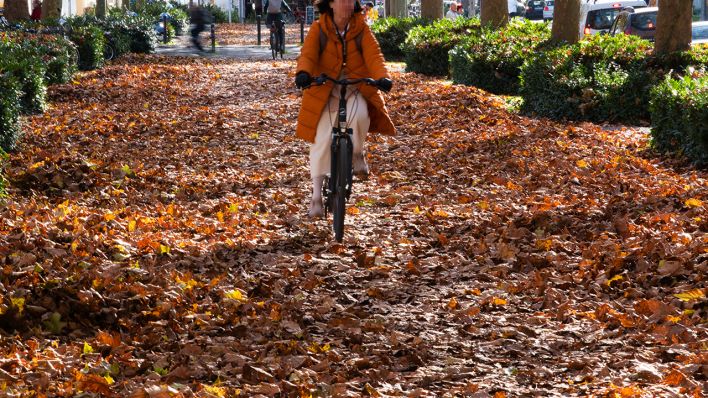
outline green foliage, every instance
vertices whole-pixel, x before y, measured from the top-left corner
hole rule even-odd
[[[708,166],[708,75],[703,71],[675,78],[669,75],[651,91],[650,109],[652,124],[651,134],[653,139],[652,144],[658,151],[681,153],[700,166]]]
[[[520,92],[524,99],[522,110],[549,117],[592,120],[597,121],[622,121],[631,122],[648,118],[647,109],[649,90],[658,77],[649,67],[648,57],[652,47],[649,42],[630,35],[593,35],[572,46],[562,46],[538,53],[523,65],[520,77],[521,82]]]
[[[499,94],[517,94],[519,87],[519,74],[524,61],[536,53],[541,45],[550,38],[550,29],[548,23],[538,23],[523,19],[513,19],[511,23],[499,30],[484,28],[474,34],[467,37],[450,51],[450,57],[451,75],[454,82],[475,86]]]
[[[89,16],[76,16],[68,19],[66,23],[69,29],[69,39],[76,44],[78,51],[78,68],[81,70],[91,70],[99,68],[103,66],[104,60],[103,56],[106,39],[103,32],[103,28],[95,17]]]
[[[112,27],[111,34],[114,39],[118,38],[121,47],[116,49],[119,54],[129,51],[140,53],[150,53],[154,52],[158,38],[153,26],[156,19],[151,16],[131,13],[119,8],[113,8],[109,10],[108,22]]]
[[[404,59],[404,55],[402,46],[409,32],[413,27],[429,25],[433,21],[426,19],[409,17],[407,18],[379,18],[372,24],[371,29],[380,45],[383,54],[386,60],[391,61],[400,61]]]
[[[19,103],[21,94],[20,85],[16,77],[11,72],[4,70],[0,65],[0,147],[5,151],[10,151],[14,149],[17,141],[21,134],[21,130],[19,121],[20,107]]]
[[[418,26],[411,29],[403,45],[407,71],[411,71],[436,76],[447,76],[449,72],[448,52],[465,37],[478,33],[480,26],[479,19],[459,18],[453,21],[446,19],[437,20],[432,25]]]
[[[204,5],[205,10],[212,15],[212,21],[215,23],[223,23],[228,22],[228,15],[226,11],[217,6],[209,3]]]
[[[45,80],[46,70],[46,66],[39,51],[31,45],[31,41],[27,36],[6,36],[0,43],[0,71],[6,71],[13,75],[19,84],[21,92],[19,99],[20,111],[26,114],[39,113],[44,111],[46,107],[46,85]]]

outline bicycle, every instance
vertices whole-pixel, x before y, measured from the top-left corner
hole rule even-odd
[[[346,93],[347,86],[363,83],[373,86],[384,91],[388,91],[380,86],[380,82],[371,78],[342,79],[338,80],[324,74],[315,78],[309,87],[322,85],[329,81],[340,86],[340,97],[338,109],[338,124],[332,127],[332,140],[330,148],[331,154],[331,168],[330,175],[325,177],[323,185],[323,191],[325,218],[330,211],[333,215],[333,228],[336,242],[342,242],[344,230],[345,204],[350,197],[352,191],[353,171],[352,163],[353,147],[352,138],[353,130],[347,126]]]
[[[280,53],[280,57],[282,60],[285,48],[284,43],[285,34],[284,29],[284,21],[281,19],[276,19],[271,23],[270,32],[270,47],[272,52],[272,56],[274,60],[277,58],[277,54]]]

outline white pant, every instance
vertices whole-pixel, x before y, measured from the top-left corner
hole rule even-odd
[[[338,125],[339,86],[335,86],[333,93],[323,111],[317,126],[315,141],[310,148],[310,165],[312,178],[323,176],[330,173],[331,167],[331,155],[330,148],[332,137],[332,125]],[[353,131],[352,141],[353,141],[353,154],[362,153],[364,145],[370,124],[366,100],[358,91],[353,90],[347,93],[347,124]]]

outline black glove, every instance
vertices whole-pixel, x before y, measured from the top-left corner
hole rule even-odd
[[[388,92],[391,90],[393,83],[390,79],[386,78],[382,78],[377,80],[376,84],[377,86],[381,91]]]
[[[309,87],[312,81],[312,79],[309,73],[302,71],[304,72],[300,72],[296,75],[295,82],[296,87],[301,89]]]

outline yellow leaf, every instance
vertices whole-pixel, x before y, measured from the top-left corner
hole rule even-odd
[[[220,210],[216,215],[219,222],[224,222],[224,215]]]
[[[216,395],[217,397],[222,398],[226,396],[226,388],[223,387],[213,386],[204,385],[204,390],[208,392],[209,393]]]
[[[110,385],[115,383],[114,379],[109,375],[105,375],[104,378],[107,382]]]
[[[583,159],[576,161],[576,165],[581,168],[587,168],[589,166],[587,162]]]
[[[454,296],[453,298],[451,298],[447,304],[447,307],[452,310],[456,309],[458,306],[458,302]]]
[[[89,354],[94,353],[94,350],[92,346],[86,342],[84,342],[83,349],[83,353],[85,354]]]
[[[705,293],[700,289],[695,289],[681,293],[675,294],[673,295],[678,298],[682,301],[687,301],[700,299],[705,297]]]
[[[17,308],[19,313],[22,313],[24,308],[25,303],[25,299],[23,298],[11,298],[11,302],[13,306]]]
[[[114,220],[116,216],[111,212],[107,212],[109,213],[104,214],[104,220],[108,222]]]
[[[167,246],[160,244],[159,250],[160,248],[160,254],[169,254],[170,252],[170,248]]]
[[[134,232],[136,228],[136,221],[134,220],[130,220],[128,224],[128,231],[130,232]]]
[[[610,279],[606,282],[604,283],[608,286],[610,286],[612,282],[622,280],[623,278],[623,276],[621,275],[616,275]]]
[[[247,297],[241,290],[237,289],[234,289],[230,290],[225,293],[225,297],[239,301],[244,301],[248,298]]]
[[[78,243],[77,241],[73,241],[71,245],[71,250],[72,252],[76,251],[78,247]]]
[[[691,199],[687,199],[685,202],[686,207],[692,208],[695,207],[699,207],[703,206],[703,204],[701,200],[694,198],[689,198]]]
[[[249,138],[253,139],[257,139],[259,138],[259,134],[257,132],[253,132],[255,133],[250,134]]]
[[[232,202],[229,206],[228,211],[233,214],[238,212],[238,205],[233,203]]]
[[[507,304],[507,300],[506,299],[494,297],[491,304],[499,306],[501,305],[505,305]]]
[[[478,201],[478,206],[483,210],[487,210],[489,207],[489,203],[486,201],[480,201],[479,203]]]

